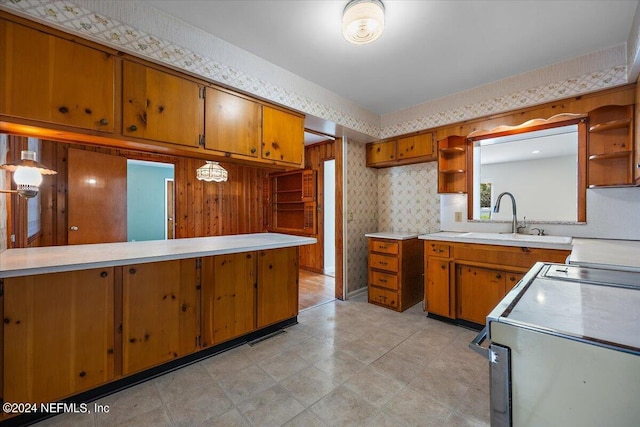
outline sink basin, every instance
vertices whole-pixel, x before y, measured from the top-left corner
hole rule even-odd
[[[553,244],[571,244],[573,237],[544,235],[540,236],[536,235],[516,234],[510,233],[493,233],[471,232],[459,234],[459,237],[465,238],[485,240],[495,240],[504,241],[540,243]]]

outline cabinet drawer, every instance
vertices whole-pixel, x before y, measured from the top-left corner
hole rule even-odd
[[[399,289],[398,288],[398,276],[392,274],[388,274],[376,271],[370,270],[369,273],[369,284],[395,290]]]
[[[427,256],[431,256],[444,257],[448,258],[450,255],[450,246],[446,244],[439,243],[427,242],[425,248]]]
[[[398,259],[395,257],[376,254],[369,254],[369,267],[393,272],[398,272]]]
[[[372,302],[385,305],[389,307],[396,308],[398,307],[398,296],[397,292],[387,290],[375,287],[369,286],[369,301]]]
[[[397,255],[399,252],[399,246],[397,242],[393,242],[376,240],[370,240],[370,251]]]

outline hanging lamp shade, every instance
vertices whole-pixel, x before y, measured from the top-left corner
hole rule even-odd
[[[202,181],[211,182],[226,182],[228,178],[228,174],[227,170],[222,167],[218,162],[210,161],[206,161],[205,165],[204,165],[197,169],[196,174],[197,179]]]
[[[14,162],[0,165],[0,169],[14,173],[14,181],[17,186],[17,193],[24,198],[31,198],[36,196],[39,191],[39,186],[42,181],[42,175],[50,175],[58,173],[54,170],[50,169],[36,160],[36,152],[24,149],[21,153],[21,160]]]
[[[351,0],[345,7],[343,13],[343,35],[347,41],[356,44],[364,44],[372,42],[381,36],[384,30],[384,4],[379,0]]]

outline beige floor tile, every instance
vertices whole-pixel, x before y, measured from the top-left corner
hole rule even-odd
[[[342,352],[337,352],[332,355],[317,362],[313,366],[327,374],[334,381],[341,383],[348,379],[353,374],[366,366],[365,364],[350,356]]]
[[[319,417],[309,410],[306,410],[302,412],[292,420],[286,423],[283,427],[324,427],[328,425],[322,421]]]
[[[306,361],[312,364],[332,355],[337,351],[336,347],[333,342],[323,339],[319,339],[315,337],[305,341],[304,344],[293,350],[295,353]]]
[[[123,422],[118,423],[118,426],[127,427],[173,427],[174,425],[167,411],[164,407],[154,409],[148,412],[140,414]]]
[[[263,370],[257,366],[252,366],[235,372],[231,372],[217,378],[218,383],[233,402],[237,403],[265,390],[273,386],[276,382]]]
[[[206,420],[198,426],[205,427],[250,427],[250,425],[244,418],[237,410],[234,408],[219,416],[213,417]]]
[[[368,427],[418,427],[416,426],[408,426],[403,422],[384,412],[379,412],[376,416],[367,426]]]
[[[246,353],[247,357],[255,364],[256,364],[268,358],[279,354],[285,350],[278,343],[275,336],[262,341],[257,343],[252,346],[248,346],[248,349]]]
[[[363,426],[370,422],[377,415],[377,408],[358,395],[345,387],[341,386],[309,408],[324,422],[332,426]]]
[[[96,414],[96,425],[101,426],[120,425],[130,419],[142,414],[161,407],[163,404],[158,391],[152,382],[145,382],[101,399],[95,402],[102,405],[106,405],[110,408],[108,413]]]
[[[296,354],[292,349],[283,353],[278,354],[266,359],[258,364],[261,368],[277,381],[280,381],[296,373],[309,366],[311,364]]]
[[[337,381],[326,373],[313,366],[307,368],[284,380],[280,384],[284,387],[302,403],[308,407],[320,399],[328,394],[339,385],[339,381]]]
[[[432,368],[425,368],[409,385],[410,388],[421,392],[431,397],[435,400],[451,409],[456,408],[461,402],[463,397],[469,388],[469,385],[448,372]]]
[[[382,411],[399,420],[409,426],[440,426],[452,411],[434,400],[430,397],[420,392],[409,388],[405,388],[383,407]]]
[[[340,347],[340,351],[367,365],[370,364],[382,356],[391,349],[384,346],[378,345],[366,339],[361,338],[353,342],[351,342]]]
[[[95,420],[94,413],[87,413],[83,414],[73,413],[63,413],[47,419],[38,423],[37,422],[38,427],[65,427],[69,426],[80,427],[93,427],[95,424]],[[88,403],[88,408],[90,411],[94,403]]]
[[[487,422],[485,422],[475,419],[468,419],[463,417],[456,413],[454,413],[444,422],[443,426],[450,427],[488,427],[491,425]]]
[[[444,372],[450,372],[458,379],[470,385],[475,384],[478,380],[479,366],[474,358],[473,362],[466,362],[462,360],[465,351],[454,351],[441,353],[427,364],[427,368],[432,368]],[[482,358],[474,354],[480,361]]]
[[[250,350],[249,345],[243,345],[243,346],[232,349],[220,354],[214,355],[199,362],[214,379],[219,376],[244,369],[253,365],[254,364],[247,355]]]
[[[306,408],[299,402],[286,390],[281,385],[277,385],[237,405],[237,408],[253,425],[267,427],[277,427],[292,419]]]
[[[193,364],[165,374],[153,380],[153,382],[158,390],[160,396],[165,404],[182,397],[189,391],[209,386],[216,386],[215,382],[203,367],[199,364]]]
[[[183,394],[182,398],[174,400],[166,405],[176,426],[188,426],[197,424],[226,412],[233,406],[232,402],[218,385],[212,384],[199,389],[193,389]]]
[[[394,379],[405,385],[407,385],[422,371],[423,367],[401,355],[389,352],[370,365],[383,375]]]
[[[391,378],[384,376],[372,367],[368,366],[357,372],[346,381],[343,385],[347,388],[358,394],[364,398],[370,403],[379,408],[385,404],[399,392],[405,386],[401,383]]]
[[[463,417],[483,423],[490,423],[490,399],[487,388],[475,385],[468,389],[460,403],[455,409],[455,413]]]

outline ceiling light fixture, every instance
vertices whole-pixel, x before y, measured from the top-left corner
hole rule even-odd
[[[218,162],[210,161],[206,161],[205,165],[204,165],[197,169],[196,174],[197,179],[202,181],[211,182],[226,182],[228,178],[228,173]]]
[[[372,42],[380,37],[384,29],[384,4],[379,0],[350,0],[345,7],[343,13],[343,35],[347,41],[356,44],[364,44]]]
[[[24,149],[21,153],[21,160],[14,162],[0,165],[0,169],[9,171],[14,173],[14,181],[17,186],[17,191],[13,190],[0,190],[0,192],[7,193],[16,193],[25,198],[31,198],[37,195],[39,191],[39,186],[42,181],[42,175],[52,175],[57,173],[57,172],[36,161],[36,152]]]

